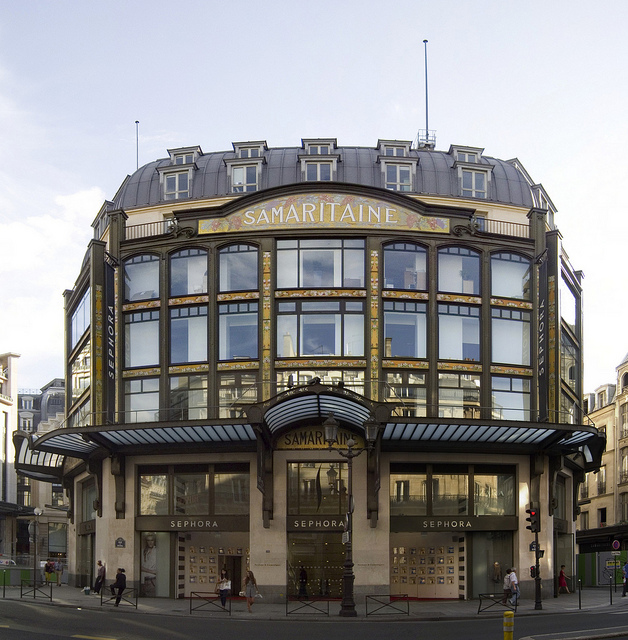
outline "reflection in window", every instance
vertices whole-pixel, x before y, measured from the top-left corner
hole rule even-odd
[[[168,477],[166,473],[160,474],[140,474],[139,479],[139,515],[168,515],[169,511],[168,504]]]
[[[386,189],[405,192],[412,190],[412,166],[405,164],[393,164],[387,162],[385,166],[385,174],[386,178],[385,185]]]
[[[439,417],[472,419],[480,417],[480,376],[450,373],[439,373]]]
[[[206,306],[199,307],[178,307],[170,309],[170,353],[171,363],[203,362],[207,360],[207,316],[208,310]]]
[[[125,423],[148,422],[159,421],[159,378],[145,378],[143,379],[136,379],[126,380],[124,384],[125,392]]]
[[[312,240],[277,240],[277,289],[291,288],[342,287],[354,287],[363,288],[365,275],[364,240],[358,239],[316,239]]]
[[[78,399],[90,385],[90,362],[91,342],[88,341],[71,363],[71,398],[72,402]]]
[[[183,296],[207,293],[207,251],[199,249],[187,249],[172,254],[170,261],[170,296]]]
[[[412,243],[397,242],[384,246],[384,288],[391,289],[427,290],[427,253],[424,248]]]
[[[457,360],[480,361],[480,311],[478,307],[473,307],[458,305],[438,304],[439,318],[439,358],[446,360]]]
[[[243,416],[243,410],[247,405],[257,402],[258,397],[257,382],[257,373],[234,372],[220,373],[219,380],[218,398],[219,408],[219,418],[239,418]]]
[[[449,515],[451,516],[468,514],[468,477],[467,473],[433,473],[432,478],[432,515]]]
[[[497,308],[492,308],[492,361],[495,362],[530,366],[530,322],[531,316],[530,312],[513,309]]]
[[[390,516],[418,516],[427,515],[427,472],[418,470],[411,473],[393,473],[391,469],[390,480]]]
[[[524,378],[513,378],[501,376],[492,376],[492,411],[493,419],[516,420],[530,420],[530,401],[531,383],[530,379]]]
[[[346,369],[318,370],[320,369],[307,370],[300,368],[296,370],[277,371],[277,388],[276,392],[280,393],[294,386],[299,386],[309,384],[316,378],[319,378],[322,384],[333,386],[340,384],[345,388],[364,396],[364,388],[365,374],[364,370],[352,369]]]
[[[258,252],[256,247],[249,245],[239,244],[237,245],[230,245],[220,250],[219,255],[219,284],[221,292],[252,290],[258,290]]]
[[[513,473],[479,473],[477,471],[474,475],[474,515],[477,516],[487,515],[492,516],[500,516],[515,515],[516,502],[515,497],[515,477]]]
[[[217,468],[214,477],[214,491],[215,507],[214,512],[219,515],[245,515],[249,513],[250,509],[250,497],[249,492],[250,480],[249,473],[221,471]]]
[[[396,405],[393,411],[393,415],[397,416],[416,417],[422,417],[426,415],[426,374],[410,371],[386,372],[386,382],[382,396],[384,397],[386,402],[392,403]]]
[[[69,427],[73,428],[74,427],[91,426],[92,422],[91,409],[91,401],[88,395],[88,399],[69,415],[67,423]]]
[[[237,193],[248,192],[253,192],[257,191],[257,169],[258,165],[245,165],[247,166],[232,167],[232,191]]]
[[[560,282],[560,309],[561,317],[574,333],[576,332],[577,310],[577,300],[575,295],[569,285],[561,277]]]
[[[574,393],[578,392],[579,368],[578,349],[566,332],[561,332],[561,376],[563,381],[567,383]]]
[[[84,522],[95,519],[97,514],[96,504],[98,495],[97,497],[96,484],[92,479],[81,483],[81,508],[80,521]]]
[[[207,394],[207,375],[189,375],[187,376],[174,376],[170,378],[170,404],[169,419],[174,420],[186,420],[205,419],[208,417],[207,408],[208,401]]]
[[[218,309],[219,315],[219,360],[227,360],[257,359],[258,355],[258,302],[248,303],[241,302],[219,305]]]
[[[501,252],[491,255],[491,292],[492,296],[530,300],[530,285],[531,271],[530,260],[517,254],[506,252]]]
[[[288,463],[288,515],[340,515],[345,513],[347,509],[347,465],[343,462],[305,462],[301,463]]]
[[[186,515],[200,515],[209,513],[209,473],[177,473],[174,477],[174,508],[175,514]]]
[[[125,367],[134,367],[154,365],[159,364],[159,311],[143,311],[135,313],[129,313],[125,315]]]
[[[480,295],[480,257],[478,253],[463,247],[449,247],[438,251],[438,291],[445,292],[461,293],[469,295]]]
[[[293,302],[279,303],[277,319],[277,357],[293,357],[314,355],[364,356],[364,304],[360,301],[343,301],[331,300],[323,302]]]
[[[426,345],[427,307],[425,303],[395,301],[384,301],[384,331],[385,357],[393,357],[426,358]]]
[[[152,255],[140,255],[125,261],[124,267],[125,301],[132,301],[159,298],[159,257]]]

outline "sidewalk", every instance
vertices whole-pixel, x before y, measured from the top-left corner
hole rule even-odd
[[[295,611],[300,606],[298,602],[290,602],[290,615],[286,615],[286,604],[267,603],[262,599],[256,600],[252,615],[247,612],[246,603],[243,598],[232,598],[230,612],[211,604],[190,614],[190,601],[186,599],[140,598],[136,610],[133,603],[123,601],[117,611],[133,615],[145,613],[178,616],[195,616],[246,619],[254,618],[266,620],[290,620],[325,621],[330,619],[351,621],[356,618],[339,618],[340,601],[329,602],[329,616],[326,615],[327,603],[322,603],[322,613],[307,605]],[[478,614],[478,599],[466,601],[453,600],[409,601],[409,616],[404,602],[400,603],[394,609],[382,608],[372,601],[369,605],[369,616],[366,616],[366,604],[357,604],[357,620],[381,621],[390,622],[394,621],[487,618],[502,617],[506,609],[501,606],[495,606]],[[86,595],[82,589],[63,585],[52,587],[52,601],[39,593],[35,599],[30,589],[30,596],[20,598],[20,587],[0,587],[0,598],[46,605],[109,610],[113,611],[113,601],[106,592],[101,602],[101,595]],[[581,591],[581,611],[589,610],[606,609],[613,612],[628,612],[628,597],[621,598],[621,587],[611,595],[609,588],[592,588]],[[579,611],[579,596],[577,592],[569,595],[562,595],[557,598],[550,597],[542,601],[542,609],[536,611],[534,601],[521,599],[515,617]],[[44,592],[50,594],[49,588]]]

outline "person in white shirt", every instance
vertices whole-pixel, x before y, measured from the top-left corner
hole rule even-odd
[[[519,590],[519,584],[518,579],[516,575],[516,568],[512,567],[510,574],[510,586],[512,594],[510,602],[514,605],[516,605],[518,601],[520,593]]]

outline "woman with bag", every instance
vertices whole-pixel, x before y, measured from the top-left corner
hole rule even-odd
[[[243,584],[244,588],[245,595],[247,602],[248,613],[252,613],[251,608],[254,602],[255,596],[260,594],[259,593],[256,580],[252,571],[248,570]]]
[[[220,597],[222,607],[225,608],[227,596],[228,596],[231,589],[231,582],[228,578],[228,573],[225,567],[221,571],[220,579],[217,586],[217,592]]]

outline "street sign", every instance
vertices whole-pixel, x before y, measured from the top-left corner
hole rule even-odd
[[[350,532],[346,531],[342,533],[342,544],[345,544],[349,542],[350,540]]]
[[[619,556],[621,552],[619,551],[611,551],[611,555],[614,556]]]
[[[619,540],[613,540],[612,543],[612,549],[616,551],[620,549],[621,544]]]
[[[534,541],[530,543],[529,548],[530,551],[535,551],[537,547],[537,545],[535,541]]]

